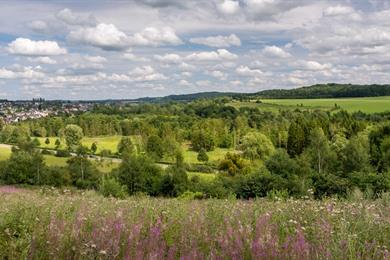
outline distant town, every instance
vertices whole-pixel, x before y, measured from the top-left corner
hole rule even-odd
[[[14,123],[32,119],[37,119],[45,117],[54,115],[67,114],[73,114],[85,112],[89,110],[94,106],[93,102],[65,101],[46,101],[45,99],[39,98],[39,99],[16,101],[0,100],[0,118],[2,118],[6,124]]]

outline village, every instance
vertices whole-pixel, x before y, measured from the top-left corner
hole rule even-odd
[[[52,116],[66,114],[75,114],[85,112],[91,109],[93,105],[92,103],[72,101],[46,101],[41,98],[37,99],[18,101],[0,100],[0,116],[6,124],[16,123],[27,120],[43,118],[48,116]]]

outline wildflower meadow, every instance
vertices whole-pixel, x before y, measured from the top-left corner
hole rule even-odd
[[[333,199],[318,201],[309,199],[301,200],[258,199],[245,201],[232,199],[226,200],[189,200],[154,198],[136,196],[123,200],[103,197],[91,191],[86,192],[51,189],[28,190],[11,187],[0,187],[0,259],[7,259],[389,259],[390,235],[390,198],[385,195],[375,201],[360,199],[346,201]]]

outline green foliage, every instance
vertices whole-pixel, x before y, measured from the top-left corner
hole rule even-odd
[[[161,138],[159,136],[155,135],[151,135],[148,139],[146,145],[146,151],[150,157],[151,156],[155,161],[158,161],[162,159],[164,155],[164,151],[163,142]]]
[[[71,124],[69,125],[67,125],[64,132],[65,136],[66,143],[69,149],[72,150],[73,150],[81,144],[81,140],[83,136],[83,133],[82,128],[77,125]]]
[[[70,158],[67,162],[69,171],[71,176],[72,184],[77,187],[82,188],[96,188],[100,177],[100,173],[94,164],[84,156],[82,155],[83,151],[80,148],[77,156]]]
[[[206,150],[202,148],[198,153],[197,158],[198,161],[203,162],[207,162],[209,159],[208,154],[207,156]]]
[[[357,137],[357,136],[349,140],[349,141],[343,150],[343,160],[344,172],[348,173],[360,171],[361,172],[367,172],[370,170],[369,157],[369,151],[368,140],[361,136]]]
[[[297,156],[301,154],[308,144],[309,142],[308,138],[310,131],[307,121],[303,118],[299,116],[296,120],[291,123],[288,132],[287,150],[290,156]]]
[[[248,164],[243,160],[239,154],[235,153],[227,153],[224,160],[221,161],[218,167],[219,170],[227,172],[229,176],[234,176],[240,174],[244,174],[248,172]]]
[[[68,186],[72,185],[71,175],[69,173],[68,169],[65,167],[51,166],[53,167],[45,167],[42,173],[41,180],[41,185],[46,185],[54,187]]]
[[[207,151],[211,151],[213,150],[215,146],[215,142],[214,138],[210,132],[207,132],[203,130],[194,130],[191,135],[191,141],[192,147],[194,151],[199,151],[202,149],[206,150]]]
[[[107,197],[111,197],[123,199],[126,197],[126,187],[121,185],[115,178],[107,178],[103,177],[101,180],[98,190],[103,196]]]
[[[204,198],[204,194],[201,192],[196,192],[186,191],[180,195],[179,198],[179,199],[188,200],[202,199]]]
[[[45,166],[42,156],[36,152],[31,153],[31,152],[20,150],[22,151],[16,151],[12,153],[10,158],[3,166],[1,175],[4,183],[9,184],[41,184],[41,178],[42,172]]]
[[[264,160],[268,158],[273,153],[275,149],[272,143],[268,137],[261,133],[259,133],[251,132],[244,136],[241,142],[241,149],[243,152],[244,157],[249,159],[252,160],[259,159]]]
[[[118,148],[118,153],[122,155],[131,155],[134,151],[135,150],[134,146],[130,137],[122,137],[118,145],[117,150]]]
[[[144,192],[150,195],[154,195],[157,194],[158,187],[157,187],[161,177],[161,169],[152,162],[148,157],[141,155],[131,155],[125,157],[122,162],[117,172],[119,182],[127,187],[127,192],[132,195],[138,192]]]

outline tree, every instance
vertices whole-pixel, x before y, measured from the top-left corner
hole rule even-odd
[[[33,134],[34,136],[39,137],[43,137],[47,136],[47,132],[46,128],[42,127],[37,127],[39,128],[34,129]]]
[[[213,150],[215,146],[215,142],[214,138],[210,132],[203,130],[194,130],[191,135],[191,141],[192,147],[194,151],[201,151],[199,150],[203,148],[207,151],[211,151]]]
[[[241,145],[240,147],[243,152],[244,157],[249,159],[252,160],[259,159],[263,160],[267,159],[270,155],[272,155],[275,150],[275,149],[272,143],[268,137],[261,133],[255,132],[251,132],[244,136],[242,140]]]
[[[382,164],[385,171],[386,169],[389,173],[390,171],[390,136],[389,136],[385,138],[384,139],[381,144],[382,160],[383,163]]]
[[[48,138],[46,138],[45,143],[47,145],[51,144],[50,143],[50,139]]]
[[[76,125],[72,124],[68,125],[67,125],[64,132],[65,136],[66,143],[67,145],[70,150],[73,150],[81,144],[81,141],[83,137],[83,132],[82,128]]]
[[[134,146],[130,137],[122,137],[118,145],[117,150],[118,148],[118,153],[122,155],[129,155],[133,153],[135,149],[134,150]]]
[[[368,172],[370,164],[369,163],[369,155],[368,140],[366,140],[361,136],[358,136],[351,138],[345,147],[343,151],[343,159],[342,157],[344,172],[348,173],[355,172]]]
[[[3,179],[5,183],[10,184],[41,184],[41,177],[42,169],[44,169],[45,164],[42,155],[36,151],[31,153],[23,150],[19,150],[12,153],[10,159],[7,161],[3,170]]]
[[[149,156],[150,156],[156,161],[160,160],[163,158],[164,154],[164,150],[163,143],[160,137],[156,135],[151,135],[148,139],[146,145],[146,150]]]
[[[90,149],[93,154],[95,154],[97,150],[97,146],[96,142],[93,142]]]
[[[308,136],[310,135],[310,131],[307,120],[304,117],[300,116],[294,120],[290,125],[288,131],[287,150],[290,156],[294,157],[300,155],[304,150],[307,146],[309,142]]]
[[[132,195],[138,192],[143,192],[147,193],[151,195],[156,195],[158,191],[158,183],[160,183],[161,173],[161,169],[152,162],[148,157],[141,155],[136,155],[132,154],[123,158],[122,162],[119,167],[118,172],[118,179],[121,184],[126,186],[129,194]]]
[[[58,139],[56,139],[55,143],[56,149],[60,149],[59,148],[61,144],[60,140]]]
[[[243,174],[247,173],[246,169],[248,169],[246,162],[242,159],[240,155],[235,153],[229,153],[229,152],[225,155],[225,159],[220,162],[219,167],[218,165],[219,170],[226,171],[230,176],[234,176],[238,174]]]
[[[88,149],[80,145],[77,149],[77,155],[71,158],[67,161],[68,167],[72,180],[72,184],[80,188],[96,188],[97,186],[100,175],[100,173],[97,169],[87,157],[87,153]]]
[[[186,191],[188,187],[188,176],[184,166],[183,157],[182,153],[178,151],[176,158],[176,163],[166,168],[165,172],[165,176],[164,176],[160,185],[160,193],[164,195],[176,197],[180,195]]]
[[[202,162],[206,162],[210,159],[209,158],[205,150],[205,149],[202,148],[199,152],[197,156],[197,160]]]
[[[313,163],[314,169],[315,167],[319,175],[320,174],[325,170],[325,168],[329,165],[327,165],[331,160],[328,158],[331,156],[331,152],[328,140],[327,139],[324,134],[323,130],[320,128],[316,128],[311,132],[310,139],[310,144],[307,150],[307,152],[311,155]]]

